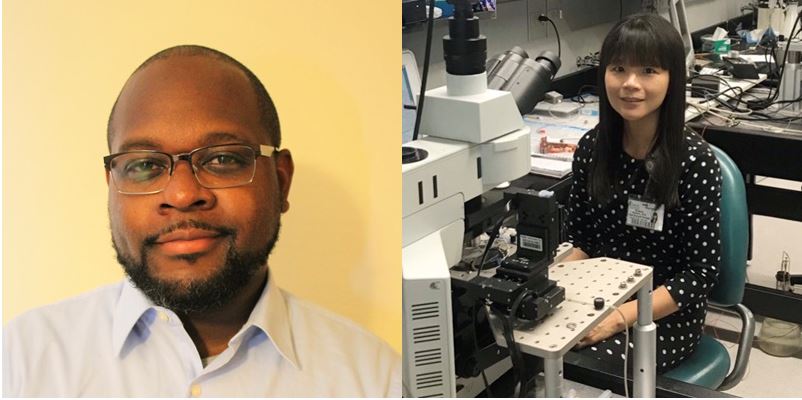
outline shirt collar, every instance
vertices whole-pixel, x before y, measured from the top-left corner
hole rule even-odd
[[[295,347],[289,312],[284,294],[275,283],[275,279],[271,274],[268,281],[252,311],[249,318],[238,333],[228,343],[232,346],[251,337],[248,333],[259,328],[271,341],[279,353],[296,368],[301,368],[295,351]]]
[[[228,342],[231,347],[251,337],[254,329],[258,329],[268,336],[279,353],[296,368],[301,369],[295,350],[292,329],[290,323],[289,312],[284,294],[275,283],[275,278],[271,275],[247,321],[236,335]],[[122,286],[122,290],[114,312],[112,339],[114,354],[120,355],[127,339],[138,322],[147,312],[155,307],[149,299],[126,278]]]
[[[112,329],[112,341],[114,353],[119,356],[128,337],[137,323],[147,311],[154,308],[153,303],[138,289],[133,284],[129,279],[125,279],[122,285],[121,293],[114,311]]]

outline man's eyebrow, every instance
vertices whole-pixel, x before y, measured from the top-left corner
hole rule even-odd
[[[145,139],[139,139],[141,140],[136,140],[124,142],[120,147],[118,152],[123,152],[135,149],[158,149],[159,145],[155,142]]]
[[[220,132],[212,132],[205,135],[203,139],[203,143],[207,145],[222,143],[222,142],[229,143],[240,143],[244,141],[243,138],[232,133],[219,131]]]
[[[241,143],[245,142],[243,138],[232,133],[220,131],[218,132],[211,132],[203,136],[201,143],[201,147],[203,146],[226,143]],[[148,139],[138,139],[125,142],[119,148],[118,152],[124,152],[134,150],[140,150],[144,149],[153,150],[158,150],[162,147],[159,143]]]

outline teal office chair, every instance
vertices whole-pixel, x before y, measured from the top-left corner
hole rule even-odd
[[[703,334],[697,350],[680,365],[664,374],[666,377],[716,390],[727,390],[738,384],[743,376],[748,363],[754,335],[755,324],[752,312],[741,303],[746,281],[746,267],[748,239],[748,225],[746,195],[743,177],[738,168],[729,156],[720,149],[711,145],[721,168],[722,185],[720,229],[721,251],[721,261],[718,282],[709,295],[708,304],[711,308],[734,311],[740,316],[742,323],[741,335],[734,367],[730,373],[730,357],[724,346],[711,337]]]

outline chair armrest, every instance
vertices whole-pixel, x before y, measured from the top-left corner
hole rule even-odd
[[[730,389],[738,384],[745,374],[751,352],[754,336],[755,326],[754,315],[747,307],[742,304],[738,304],[731,306],[725,306],[717,305],[712,302],[708,304],[713,308],[721,310],[734,312],[738,314],[742,322],[742,326],[734,366],[732,370],[725,378],[718,390],[722,391]]]

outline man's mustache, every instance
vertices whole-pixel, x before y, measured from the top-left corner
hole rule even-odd
[[[180,221],[179,222],[164,228],[158,232],[145,237],[144,242],[145,247],[147,247],[155,245],[160,237],[180,229],[188,229],[190,228],[199,229],[216,232],[221,236],[231,236],[236,237],[237,232],[235,229],[228,227],[214,225],[201,221],[189,219],[191,220]]]

